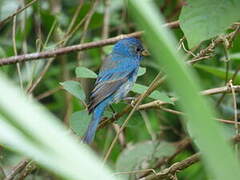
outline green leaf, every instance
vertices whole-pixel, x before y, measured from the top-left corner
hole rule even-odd
[[[146,68],[142,67],[140,67],[137,75],[138,77],[144,75],[146,72]]]
[[[226,76],[226,69],[220,68],[218,68],[211,66],[199,64],[195,64],[194,67],[195,67],[211,74],[223,80],[225,80]],[[240,83],[240,76],[238,73],[235,78],[234,82],[238,84]],[[232,77],[233,76],[235,72],[233,71],[229,71],[228,74],[229,72],[229,77]]]
[[[240,19],[240,15],[239,11],[240,7],[240,1],[238,0],[188,0],[187,5],[183,6],[179,19],[180,21],[180,26],[184,33],[187,39],[190,48],[194,47],[202,41],[212,38],[222,33],[232,24],[236,21]]]
[[[164,93],[160,92],[156,90],[152,92],[148,97],[153,98],[151,99],[159,100],[170,103],[173,103],[171,99]],[[149,87],[139,84],[135,83],[131,91],[132,91],[136,93],[141,94],[145,92],[148,88]]]
[[[79,66],[81,67],[78,67],[75,69],[76,77],[81,78],[97,78],[97,74],[91,70],[85,67]]]
[[[82,88],[80,83],[76,81],[67,81],[59,83],[62,85],[64,89],[73,95],[77,98],[81,100],[81,101],[85,101],[85,99],[86,97],[84,92]]]
[[[88,127],[88,125],[91,119],[91,114],[90,116],[86,110],[82,110],[84,111],[78,111],[73,113],[70,119],[70,126],[71,128],[77,135],[82,137],[85,133]]]
[[[191,68],[186,65],[183,55],[176,51],[177,42],[170,30],[163,26],[164,23],[163,18],[156,6],[154,6],[153,1],[143,0],[139,4],[139,0],[131,0],[129,3],[129,12],[133,13],[132,16],[145,32],[146,40],[151,51],[152,56],[155,58],[159,65],[159,70],[162,66],[168,77],[168,82],[170,86],[176,93],[179,98],[179,102],[182,110],[188,115],[184,117],[187,121],[182,121],[188,124],[194,136],[194,142],[202,154],[203,163],[209,175],[213,175],[215,179],[222,180],[233,180],[240,179],[240,168],[238,160],[236,158],[236,154],[233,153],[232,149],[227,142],[222,129],[217,122],[213,120],[215,114],[210,103],[206,102],[205,98],[199,94],[200,90],[200,84],[195,72]],[[216,1],[217,0],[207,1],[203,0],[207,3],[207,5],[213,2],[217,2],[222,5],[225,2],[228,6],[228,2],[232,3],[236,1]],[[212,13],[217,11],[216,6],[212,12],[210,12],[200,6],[198,9],[203,10],[207,13]],[[205,27],[197,27],[201,29]]]
[[[167,156],[171,156],[175,152],[176,148],[171,144],[163,141],[159,142],[148,141],[146,142],[139,143],[134,145],[129,148],[124,149],[118,157],[116,164],[116,171],[119,172],[125,172],[142,169],[141,165],[148,163],[149,167],[143,167],[146,169],[150,167],[150,161],[151,161],[156,158],[160,159]],[[122,175],[121,177],[125,179],[134,179],[134,178],[133,176],[132,178],[130,174],[128,175]]]

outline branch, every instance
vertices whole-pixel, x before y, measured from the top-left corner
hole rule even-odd
[[[94,42],[85,43],[77,45],[70,46],[47,51],[34,53],[26,54],[15,56],[13,56],[5,58],[1,58],[0,61],[0,66],[11,64],[15,64],[15,63],[28,61],[32,60],[43,59],[54,57],[59,55],[66,54],[72,52],[81,51],[87,49],[99,47],[107,45],[113,44],[122,39],[130,37],[140,37],[143,33],[143,31],[139,31],[133,33],[121,35],[115,37],[102,40]],[[172,28],[179,26],[179,22],[177,21],[173,22],[172,22],[162,25],[165,27],[174,27]]]
[[[160,168],[162,165],[167,164],[171,161],[179,154],[188,147],[191,143],[192,142],[190,138],[186,138],[182,140],[176,144],[176,150],[172,155],[165,157],[161,158],[156,164],[153,169]],[[150,174],[153,171],[149,171],[145,172],[144,174],[142,174],[140,178],[144,177]]]
[[[139,179],[142,180],[155,180],[155,179],[159,180],[164,179],[174,174],[178,171],[180,171],[186,168],[199,161],[200,159],[200,153],[196,153],[198,154],[195,154],[191,156],[180,162],[175,163],[171,166],[168,168],[167,168],[156,174],[150,175],[146,177]]]
[[[14,178],[16,175],[17,174],[23,170],[27,165],[29,162],[29,160],[27,159],[25,159],[21,161],[14,167],[13,168],[10,172],[4,179],[5,180],[10,180],[14,179]]]
[[[215,88],[202,91],[201,94],[204,95],[212,95],[222,93],[231,93],[231,88],[227,87],[229,86],[225,86],[223,87]],[[145,104],[140,105],[138,109],[139,110],[151,108],[156,107],[158,107],[162,105],[168,104],[170,103],[166,102],[160,100],[156,100]],[[238,85],[236,85],[234,86],[231,87],[236,91],[234,92],[240,92],[240,86]],[[171,99],[173,102],[177,100],[176,98],[171,98]]]

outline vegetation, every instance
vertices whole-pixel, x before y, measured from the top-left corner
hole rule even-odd
[[[193,0],[157,0],[153,1],[139,0],[120,1],[106,0],[77,1],[69,0],[21,0],[0,0],[0,7],[0,155],[0,179],[10,180],[33,179],[119,179],[191,179],[235,180],[240,178],[239,165],[239,131],[240,53],[240,17],[239,13],[240,1],[236,0]],[[152,55],[142,61],[137,82],[128,96],[136,98],[130,103],[122,102],[113,105],[115,115],[109,108],[106,112],[97,132],[96,138],[91,146],[84,145],[80,141],[86,130],[91,117],[87,111],[88,95],[92,88],[101,63],[117,41],[127,37],[139,37]]]

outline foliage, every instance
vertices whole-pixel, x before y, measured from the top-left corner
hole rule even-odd
[[[11,179],[55,179],[59,177],[67,179],[137,179],[142,176],[162,179],[166,178],[191,179],[239,179],[238,163],[232,152],[239,154],[237,144],[232,150],[225,141],[239,133],[233,121],[239,121],[240,63],[239,9],[240,0],[183,0],[125,1],[103,0],[81,1],[67,0],[57,1],[53,0],[45,1],[36,0],[27,8],[15,15],[16,19],[11,15],[28,4],[32,0],[0,0],[0,151],[0,179],[7,175],[27,157],[27,163],[31,168],[23,165]],[[106,110],[102,124],[112,120],[114,124],[103,125],[98,130],[93,145],[88,148],[80,142],[91,119],[91,115],[87,111],[88,99],[103,59],[111,52],[112,44],[101,40],[108,38],[115,38],[119,35],[131,33],[144,30],[144,35],[134,34],[142,40],[145,47],[150,51],[152,55],[142,60],[137,81],[128,96],[136,98],[150,89],[152,90],[132,115],[126,127],[119,135],[118,140],[110,153],[110,145],[129,114],[136,101],[132,101],[130,105],[123,101],[113,105],[114,112]],[[39,53],[62,49],[70,49],[82,43],[84,48],[48,58],[43,57],[35,61],[31,60],[17,64],[1,65],[4,58],[22,54]],[[199,151],[202,155],[202,159],[182,168],[171,171]],[[211,93],[215,88],[227,86],[227,91],[214,93],[203,99],[199,94],[200,90],[210,89]],[[103,159],[109,150],[110,154],[106,163],[113,172],[102,166]],[[163,28],[164,19],[168,23],[169,29]],[[227,124],[212,119],[229,120]],[[160,177],[153,173],[153,169],[160,174]],[[87,47],[92,41],[95,45]]]

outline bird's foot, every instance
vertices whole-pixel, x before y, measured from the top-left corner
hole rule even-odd
[[[136,98],[134,97],[125,97],[123,100],[128,104],[132,106],[133,107],[134,107]]]
[[[112,105],[110,105],[110,109],[112,110],[112,118],[115,119],[116,119],[117,112],[115,111]]]

